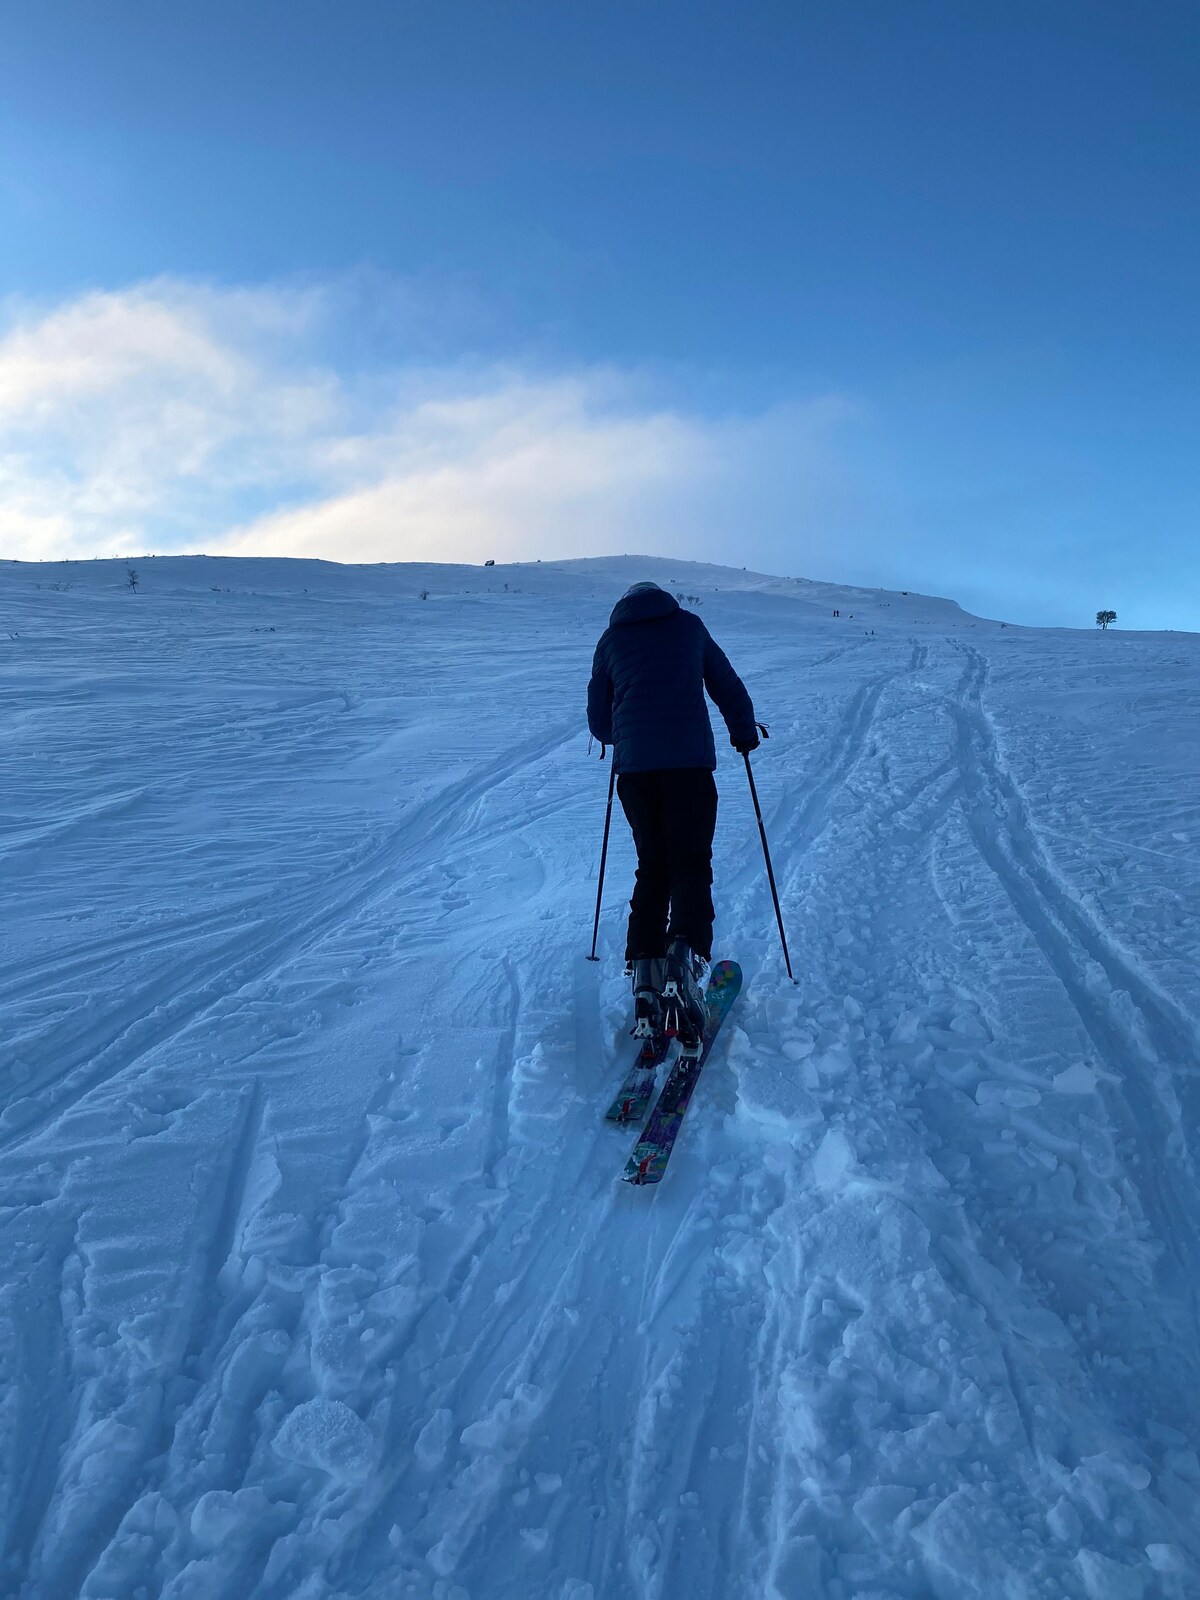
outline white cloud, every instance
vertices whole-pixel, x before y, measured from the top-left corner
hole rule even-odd
[[[325,352],[348,348],[345,299],[336,288],[221,290],[162,280],[117,293],[94,293],[49,310],[10,304],[0,345],[0,553],[25,559],[195,549],[243,554],[317,555],[339,560],[476,559],[638,550],[729,557],[729,541],[816,539],[843,519],[854,498],[838,467],[837,436],[853,409],[837,398],[774,408],[752,418],[708,419],[653,400],[644,377],[601,369],[564,374],[403,362],[354,369]]]

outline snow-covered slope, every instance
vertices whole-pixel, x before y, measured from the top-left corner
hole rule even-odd
[[[1200,650],[1196,636],[1033,632],[969,617],[949,602],[633,558],[498,568],[374,568],[194,558],[124,563],[0,567],[3,1116],[0,1120],[0,1593],[26,1600],[532,1600],[1059,1600],[1200,1596],[1200,1180],[1193,1159],[1200,1095]],[[657,1192],[615,1183],[633,1138],[601,1121],[629,1049],[620,955],[632,852],[616,820],[599,967],[586,963],[607,771],[588,751],[581,706],[592,648],[616,594],[647,575],[699,600],[699,610],[746,679],[773,737],[755,759],[799,983],[786,981],[741,763],[721,744],[717,954],[739,958],[747,981]]]

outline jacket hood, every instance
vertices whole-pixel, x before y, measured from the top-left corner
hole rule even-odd
[[[610,625],[616,627],[659,619],[681,609],[674,597],[655,585],[639,585],[622,597],[613,608],[610,618]]]

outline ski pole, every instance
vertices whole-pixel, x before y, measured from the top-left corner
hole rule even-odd
[[[615,759],[610,757],[610,771],[597,892],[591,952],[587,959],[594,962],[599,959],[596,953],[600,915],[615,784]]]
[[[797,982],[793,973],[788,950],[776,884],[772,866],[764,823],[754,780],[748,752],[743,752],[749,785],[757,820],[772,897],[788,975],[793,983]]]

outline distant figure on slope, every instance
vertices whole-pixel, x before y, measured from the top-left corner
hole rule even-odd
[[[697,615],[682,610],[675,599],[652,582],[635,583],[617,603],[596,649],[587,698],[590,733],[603,745],[612,745],[618,795],[632,831],[638,862],[627,930],[626,957],[632,968],[637,1032],[644,1036],[663,1025],[663,996],[685,1043],[694,1043],[704,1027],[704,976],[710,959],[714,915],[711,860],[717,808],[715,745],[703,691],[709,692],[726,722],[733,747],[740,753],[754,751],[759,741],[753,706],[746,688]]]

